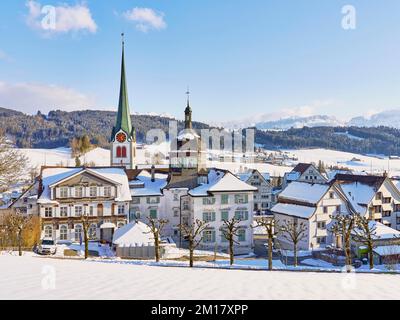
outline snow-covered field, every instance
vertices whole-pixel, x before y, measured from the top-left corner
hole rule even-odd
[[[338,165],[342,167],[346,167],[358,172],[381,173],[386,170],[390,176],[400,176],[400,159],[396,160],[381,156],[377,157],[324,149],[303,149],[297,150],[292,149],[288,150],[284,150],[289,156],[298,158],[298,162],[313,162],[318,163],[319,159],[327,165]],[[32,167],[39,167],[43,165],[52,165],[75,166],[75,159],[71,157],[71,152],[69,148],[59,148],[55,149],[20,149],[28,158]],[[283,176],[285,172],[291,171],[293,167],[287,166],[280,166],[262,163],[236,163],[227,162],[209,161],[207,165],[210,167],[215,167],[223,169],[227,169],[235,173],[241,171],[248,169],[257,169],[263,172],[267,172],[272,176]],[[81,163],[93,163],[97,166],[108,166],[110,163],[110,151],[102,148],[96,148],[80,158]],[[151,145],[137,151],[137,164],[145,164],[152,160],[148,156],[157,151],[156,146]],[[162,145],[162,152],[167,153],[166,147]]]
[[[313,162],[318,163],[318,159],[322,161],[327,165],[337,165],[350,168],[355,171],[364,171],[370,173],[381,173],[386,170],[392,175],[400,175],[400,160],[391,160],[387,157],[380,156],[378,157],[362,155],[338,151],[323,149],[301,149],[299,150],[284,150],[288,153],[297,157],[300,162]],[[361,161],[353,161],[356,159]]]
[[[389,160],[388,157],[377,157],[324,149],[301,149],[299,150],[284,150],[288,155],[298,158],[298,162],[313,162],[317,163],[320,159],[327,165],[337,165],[349,168],[358,172],[364,171],[366,172],[381,173],[386,170],[392,175],[400,175],[400,160]],[[52,165],[75,166],[75,159],[71,157],[69,148],[59,148],[55,149],[20,149],[29,159],[31,166],[38,167],[42,165]],[[248,163],[236,163],[209,161],[208,166],[231,170],[233,172],[242,171],[246,169],[257,169],[263,172],[267,172],[273,176],[282,175],[286,172],[291,171],[292,167],[256,163],[252,164]],[[98,166],[108,166],[110,163],[110,153],[108,149],[96,148],[80,158],[82,163],[93,163]],[[137,150],[137,164],[145,164],[152,160],[148,157],[148,153],[152,154],[158,149],[154,146],[146,146],[146,148]],[[167,153],[163,145],[162,152]]]
[[[300,272],[225,270],[198,268],[179,268],[107,263],[88,261],[41,258],[29,255],[21,257],[0,254],[0,299],[161,299],[221,299],[225,300],[236,299],[400,299],[400,276],[396,275],[328,273]]]

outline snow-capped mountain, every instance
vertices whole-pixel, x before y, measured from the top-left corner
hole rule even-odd
[[[269,121],[256,123],[256,127],[259,129],[281,129],[283,130],[293,128],[301,128],[307,126],[307,127],[328,126],[344,126],[345,123],[332,116],[320,115],[314,115],[316,116],[300,117],[292,117],[273,121]]]
[[[229,129],[234,129],[250,127],[256,127],[262,130],[286,130],[292,128],[328,126],[346,126],[369,127],[386,126],[400,129],[400,108],[391,110],[380,112],[367,117],[363,116],[354,117],[348,121],[341,120],[333,116],[324,115],[298,116],[288,116],[283,112],[279,118],[279,113],[259,115],[236,121],[230,121],[219,123],[214,123],[211,125],[217,125]]]
[[[393,109],[395,110],[390,110],[377,113],[369,117],[363,117],[363,116],[352,118],[348,123],[349,126],[369,127],[384,126],[398,128],[400,128],[400,109]]]
[[[218,123],[219,126],[230,129],[233,129],[249,127],[256,127],[259,129],[269,129],[284,130],[292,128],[301,128],[306,126],[310,127],[323,126],[343,126],[347,124],[333,116],[322,115],[304,116],[306,117],[295,116],[283,117],[279,118],[274,115],[265,115],[257,116],[250,118],[237,121],[231,121],[222,123]]]

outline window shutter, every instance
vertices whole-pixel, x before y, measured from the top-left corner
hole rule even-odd
[[[240,219],[239,214],[238,212],[235,212],[235,219],[238,220]]]
[[[215,221],[216,219],[216,213],[214,212],[212,212],[212,221]]]
[[[216,232],[214,231],[212,231],[212,242],[215,242],[216,240]]]
[[[245,220],[248,220],[249,218],[249,214],[246,210],[245,215]]]
[[[245,203],[248,203],[248,195],[246,193],[245,198]]]
[[[55,188],[56,190],[56,198],[60,198],[60,187]]]
[[[205,212],[203,212],[203,221],[207,221],[207,217]]]

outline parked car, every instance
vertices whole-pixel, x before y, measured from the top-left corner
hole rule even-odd
[[[56,253],[56,247],[55,242],[53,239],[47,238],[43,238],[45,239],[42,239],[40,244],[37,248],[37,253],[45,255],[52,255]]]

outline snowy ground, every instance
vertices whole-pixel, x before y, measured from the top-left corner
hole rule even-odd
[[[302,149],[298,150],[283,150],[292,157],[297,157],[300,162],[313,162],[317,163],[320,159],[327,165],[337,165],[349,168],[356,171],[363,171],[376,173],[380,173],[385,170],[390,172],[391,175],[400,175],[400,160],[389,160],[388,157],[377,157],[324,149]],[[29,159],[31,165],[40,167],[42,165],[52,165],[75,166],[75,159],[71,158],[70,152],[70,148],[59,148],[55,149],[20,149]],[[263,172],[268,172],[273,176],[282,175],[286,172],[291,171],[292,167],[288,166],[280,166],[256,163],[252,164],[248,163],[229,163],[225,162],[209,161],[208,166],[226,169],[236,172],[250,168],[253,169],[258,169]],[[110,153],[108,149],[96,148],[85,155],[81,157],[81,163],[88,163],[92,162],[99,166],[106,166],[110,164]],[[154,152],[155,146],[147,146],[146,149],[141,149],[137,150],[137,164],[145,164],[152,159],[146,157],[146,150]],[[354,162],[354,158],[361,160]]]
[[[191,299],[338,299],[400,299],[400,276],[394,275],[327,273],[299,272],[226,270],[199,268],[192,269],[186,268],[160,267],[126,264],[99,263],[94,261],[82,261],[44,258],[28,255],[21,257],[6,255],[0,255],[0,299]]]
[[[364,171],[370,173],[381,173],[386,170],[391,175],[400,175],[400,159],[394,159],[390,161],[388,157],[380,156],[368,156],[345,152],[323,149],[301,149],[299,150],[284,150],[288,153],[297,157],[300,162],[313,162],[318,163],[318,159],[322,161],[327,165],[337,165],[350,168],[355,171]],[[352,161],[354,157],[361,161]]]

